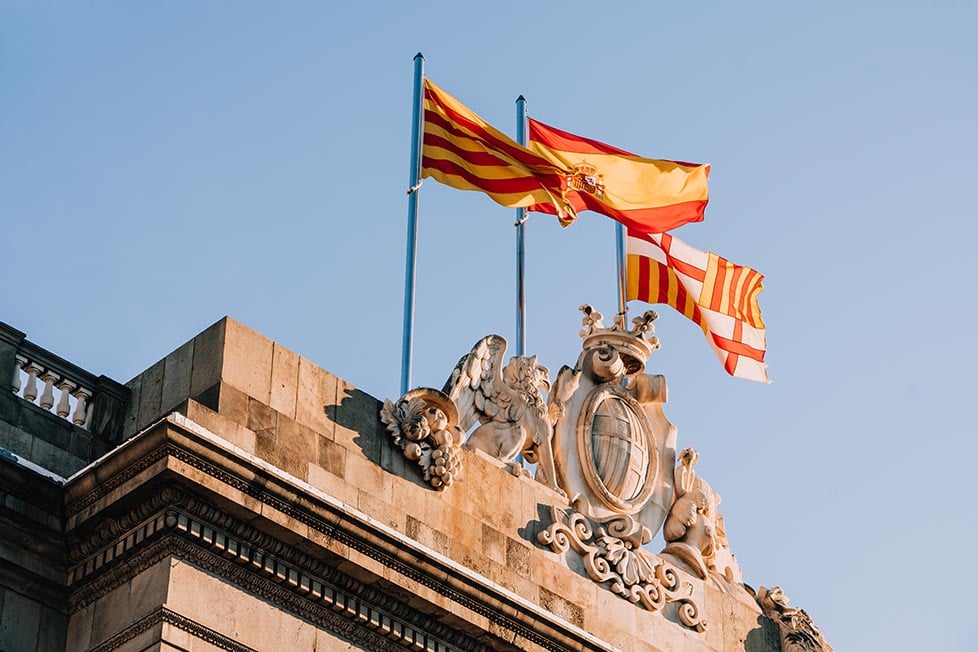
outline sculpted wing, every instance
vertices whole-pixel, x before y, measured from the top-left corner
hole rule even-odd
[[[475,344],[471,352],[463,356],[459,361],[445,385],[443,390],[455,403],[459,411],[459,426],[467,433],[476,422],[505,421],[508,407],[511,402],[511,393],[502,378],[503,359],[506,348],[506,340],[499,335],[488,335]]]

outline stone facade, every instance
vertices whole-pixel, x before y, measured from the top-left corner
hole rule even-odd
[[[122,387],[111,387],[117,413],[98,419],[64,425],[64,417],[30,403],[16,382],[0,395],[0,488],[4,496],[0,522],[0,649],[13,651],[204,650],[577,650],[763,652],[780,650],[784,623],[767,617],[748,590],[735,591],[663,563],[658,572],[672,578],[674,590],[652,610],[622,597],[588,573],[585,558],[570,548],[542,544],[559,520],[575,514],[568,497],[481,450],[457,447],[461,472],[448,489],[439,491],[393,441],[379,417],[383,403],[228,317],[192,339]],[[18,339],[0,339],[0,374],[24,376]],[[698,615],[690,621],[687,603]]]

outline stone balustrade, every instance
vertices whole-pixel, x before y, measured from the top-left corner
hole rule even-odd
[[[26,339],[26,334],[0,321],[0,391],[9,390],[14,395],[107,441],[115,440],[120,436],[122,419],[130,391],[123,385],[105,376],[97,376]]]

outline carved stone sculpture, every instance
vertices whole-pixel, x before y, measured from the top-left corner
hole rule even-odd
[[[584,304],[581,352],[574,366],[562,366],[551,388],[548,370],[533,357],[517,356],[504,363],[506,340],[497,335],[487,335],[459,360],[442,391],[426,388],[413,389],[395,403],[386,400],[380,416],[406,458],[417,462],[430,485],[441,490],[451,485],[461,472],[457,448],[470,430],[465,447],[482,451],[520,473],[519,455],[537,466],[536,479],[571,500],[555,498],[550,506],[553,521],[537,535],[537,543],[559,554],[577,553],[572,568],[582,569],[590,579],[622,598],[651,611],[667,610],[668,618],[701,633],[707,629],[702,606],[695,603],[695,581],[703,581],[726,593],[741,593],[743,599],[756,599],[766,614],[779,624],[785,652],[832,652],[805,612],[789,607],[779,587],[756,595],[743,583],[741,571],[728,545],[718,494],[694,471],[700,454],[689,447],[676,455],[677,430],[663,415],[668,390],[663,376],[644,373],[647,362],[660,345],[652,324],[658,315],[650,310],[626,324],[625,314],[617,314],[611,327],[604,327],[602,314]],[[661,527],[666,544],[658,556],[645,549]],[[693,576],[687,582],[681,570]]]
[[[716,511],[717,496],[703,479],[697,477],[693,468],[698,461],[699,454],[694,450],[687,448],[680,453],[679,462],[675,472],[675,499],[664,526],[663,535],[667,544],[662,553],[674,557],[688,570],[702,579],[707,579],[709,571],[709,564],[713,559],[716,547],[716,533],[714,519]]]
[[[728,583],[739,585],[743,585],[743,574],[736,559],[730,548],[725,529],[723,515],[717,511],[716,518],[716,542],[714,550],[713,570],[725,578]]]
[[[652,310],[633,320],[631,329],[625,327],[624,315],[619,315],[611,328],[604,328],[601,314],[589,306],[581,306],[583,314],[583,349],[575,366],[561,368],[549,398],[549,411],[554,423],[554,452],[557,483],[585,515],[597,520],[628,514],[653,533],[661,527],[672,498],[672,470],[674,466],[676,431],[664,416],[662,405],[667,396],[664,377],[644,374],[645,363],[659,346],[652,323],[657,316]]]
[[[665,561],[641,548],[652,539],[652,532],[629,515],[617,515],[597,522],[595,527],[587,517],[576,511],[571,511],[565,515],[559,508],[552,507],[552,524],[537,535],[538,542],[560,554],[572,549],[581,556],[585,571],[594,582],[605,585],[614,593],[650,611],[657,611],[670,603],[675,603],[680,623],[701,633],[708,628],[701,609],[689,596],[689,584],[681,580],[679,573]]]
[[[663,536],[667,543],[662,552],[663,556],[674,561],[681,567],[702,579],[724,580],[731,585],[742,585],[742,574],[735,557],[730,550],[723,524],[722,514],[717,510],[722,498],[703,479],[697,476],[693,467],[697,464],[700,454],[688,447],[679,454],[679,463],[675,472],[675,499],[663,529]]]
[[[454,467],[438,462],[449,453],[434,446],[430,457],[419,442],[428,436],[422,432],[431,419],[423,415],[430,406],[440,408],[449,425],[434,432],[471,432],[465,446],[485,452],[509,465],[517,473],[523,469],[515,460],[520,455],[536,467],[536,479],[561,494],[576,498],[584,513],[598,519],[625,514],[634,516],[653,533],[659,530],[671,502],[676,430],[666,419],[660,405],[667,399],[664,377],[643,374],[646,362],[659,345],[651,322],[658,317],[652,310],[635,319],[630,330],[621,314],[612,328],[603,328],[601,314],[584,305],[583,351],[574,367],[562,367],[551,389],[548,370],[533,357],[517,356],[503,364],[507,341],[498,335],[486,336],[461,358],[441,392],[425,388],[409,392],[395,404],[386,404],[381,417],[406,455],[420,463],[434,487],[450,485]],[[547,402],[540,390],[548,391]]]
[[[466,431],[478,422],[478,426],[467,439],[466,446],[480,450],[512,466],[521,453],[528,462],[537,464],[537,480],[558,491],[552,450],[553,424],[550,411],[539,390],[550,390],[549,371],[533,357],[516,356],[503,366],[506,340],[498,335],[489,335],[478,342],[471,351],[460,359],[443,390],[459,409],[459,427]]]
[[[435,488],[441,490],[451,485],[460,473],[460,464],[457,451],[465,432],[457,426],[458,414],[455,404],[444,393],[432,388],[419,388],[409,392],[396,402],[385,401],[380,413],[381,419],[391,434],[394,444],[400,448],[407,459],[415,462],[420,466],[425,480]]]
[[[808,613],[801,609],[788,606],[789,600],[780,587],[774,587],[770,589],[761,586],[757,594],[756,599],[764,614],[778,625],[781,637],[783,652],[831,652],[832,649],[812,620]]]

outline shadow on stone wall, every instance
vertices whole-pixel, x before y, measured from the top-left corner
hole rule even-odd
[[[749,631],[745,639],[744,648],[745,652],[766,652],[773,650],[781,649],[780,633],[776,624],[765,616],[758,616],[757,621],[758,627]]]
[[[524,526],[520,527],[517,531],[521,538],[529,543],[534,547],[541,547],[537,540],[537,536],[539,532],[550,526],[553,522],[551,511],[551,506],[540,503],[536,504],[537,512],[537,519],[529,520]]]
[[[325,415],[338,426],[349,431],[356,433],[350,440],[359,447],[365,457],[377,464],[381,464],[381,450],[385,431],[379,416],[381,401],[356,388],[348,387],[343,390],[343,395],[338,404],[324,406]]]
[[[387,471],[426,490],[432,490],[431,486],[424,480],[422,471],[417,464],[406,460],[400,450],[388,441],[389,435],[380,418],[381,401],[359,389],[348,387],[342,390],[342,397],[337,404],[324,406],[325,415],[340,428],[353,435],[349,440],[354,445],[359,448],[365,458]]]

